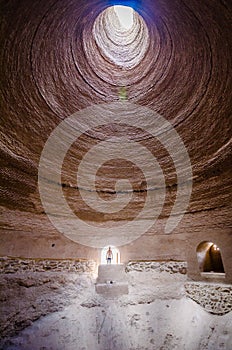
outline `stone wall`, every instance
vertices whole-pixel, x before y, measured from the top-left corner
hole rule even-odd
[[[165,271],[170,273],[171,274],[179,273],[182,274],[187,274],[187,263],[184,261],[130,261],[126,266],[126,272],[137,271],[141,271],[141,272],[154,270],[155,271],[160,272],[164,272]]]
[[[186,296],[194,301],[202,307],[208,312],[213,314],[222,315],[232,311],[232,285],[215,283],[193,282],[188,281],[184,284]],[[134,271],[139,272],[147,272],[152,271],[160,273],[163,272],[167,272],[171,274],[187,274],[187,262],[181,261],[130,261],[126,266],[126,272],[130,272]]]
[[[186,295],[193,300],[203,307],[206,311],[213,314],[222,315],[232,311],[232,286],[230,285],[211,284],[203,283],[189,282],[185,284]]]
[[[20,272],[44,272],[48,271],[61,272],[65,271],[68,272],[73,272],[82,273],[86,272],[90,273],[95,271],[96,264],[93,260],[69,259],[38,259],[20,258],[4,257],[0,257],[0,273],[4,273],[6,274]]]

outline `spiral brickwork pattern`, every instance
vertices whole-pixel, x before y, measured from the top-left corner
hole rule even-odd
[[[5,2],[2,7],[1,52],[0,60],[2,105],[1,110],[1,181],[3,188],[1,199],[3,215],[3,230],[4,242],[11,241],[16,233],[25,240],[29,237],[41,237],[41,246],[48,237],[55,238],[68,246],[70,242],[61,236],[48,221],[41,204],[38,189],[38,168],[40,156],[46,141],[54,128],[63,120],[75,112],[96,104],[119,101],[121,87],[125,87],[127,99],[132,103],[148,107],[167,119],[179,134],[188,152],[191,161],[193,174],[193,191],[185,218],[174,233],[187,234],[200,233],[207,224],[210,232],[229,234],[231,225],[231,195],[232,75],[231,53],[232,49],[231,29],[232,9],[230,1],[207,0],[202,2],[194,0],[156,0],[136,1],[134,24],[128,32],[121,32],[114,13],[108,2],[98,0],[41,1]],[[170,213],[177,193],[177,178],[173,162],[164,146],[154,137],[140,128],[112,124],[87,132],[72,147],[64,162],[61,185],[69,203],[77,215],[98,225],[116,225],[121,220],[127,221],[134,217],[133,210],[138,211],[141,205],[144,194],[148,189],[140,170],[126,162],[105,163],[98,173],[97,184],[99,195],[108,200],[115,195],[114,183],[116,178],[124,178],[127,174],[133,185],[134,193],[133,203],[122,213],[105,216],[91,210],[78,196],[76,178],[77,165],[85,153],[100,140],[119,134],[141,143],[153,152],[161,167],[165,177],[166,191],[165,204],[156,227],[149,231],[148,235],[163,234],[164,222]],[[135,113],[134,118],[144,118],[144,126],[147,121],[146,117]],[[6,243],[2,250],[8,249],[10,244]]]

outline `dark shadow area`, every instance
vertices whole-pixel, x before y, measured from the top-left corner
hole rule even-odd
[[[212,242],[201,242],[198,246],[196,252],[197,250],[197,259],[199,264],[199,268],[201,272],[208,272],[225,273],[224,268],[222,260],[220,248],[215,244]]]

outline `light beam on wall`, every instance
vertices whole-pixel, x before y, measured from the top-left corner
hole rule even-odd
[[[133,8],[127,6],[115,5],[114,8],[114,10],[117,16],[122,27],[128,30],[133,26],[134,19],[133,10],[134,12]]]

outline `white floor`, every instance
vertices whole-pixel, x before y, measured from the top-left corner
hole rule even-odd
[[[232,312],[222,316],[211,315],[200,306],[190,299],[186,298],[184,294],[183,284],[187,276],[176,276],[163,273],[147,272],[143,273],[137,272],[132,272],[127,275],[129,279],[129,294],[118,299],[105,299],[95,293],[94,285],[79,297],[73,300],[72,304],[62,310],[41,318],[31,326],[21,331],[19,335],[13,338],[2,348],[8,350],[121,350],[224,350],[232,350]]]

